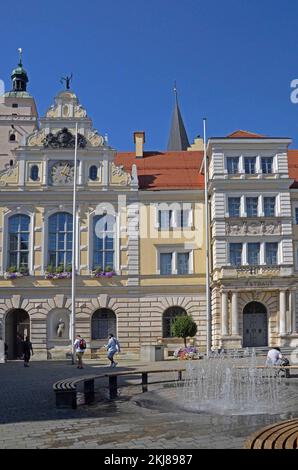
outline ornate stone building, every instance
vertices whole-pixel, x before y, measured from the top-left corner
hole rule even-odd
[[[168,345],[172,340],[170,326],[174,317],[180,314],[191,314],[199,326],[196,342],[202,350],[205,346],[204,242],[202,238],[203,220],[203,177],[199,173],[202,156],[201,151],[144,152],[144,132],[135,132],[136,152],[118,154],[93,127],[92,122],[73,91],[67,89],[58,94],[43,118],[36,121],[11,152],[14,162],[0,173],[0,312],[1,336],[8,345],[8,357],[12,359],[18,356],[17,335],[30,336],[36,357],[41,359],[63,357],[70,352],[70,314],[71,304],[72,218],[75,130],[77,124],[78,130],[77,231],[74,237],[78,251],[76,262],[76,331],[86,338],[89,354],[96,354],[106,341],[109,331],[117,334],[124,353],[137,353],[142,345],[165,341]],[[14,102],[23,99],[24,88],[27,83],[23,72],[23,82],[14,93]],[[0,148],[5,148],[7,135],[1,137]]]
[[[294,346],[298,343],[296,293],[297,280],[292,243],[293,237],[291,201],[291,185],[294,181],[289,177],[288,158],[288,147],[292,140],[285,138],[271,138],[243,131],[237,131],[227,137],[211,138],[208,143],[209,167],[209,190],[211,205],[212,272],[212,307],[213,341],[214,346],[228,348],[274,346]]]

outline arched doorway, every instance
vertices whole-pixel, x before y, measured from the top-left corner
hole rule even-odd
[[[95,311],[92,316],[91,325],[91,340],[107,340],[109,334],[111,333],[116,336],[117,332],[117,324],[116,317],[115,313],[111,310],[106,308],[102,308]]]
[[[163,316],[163,338],[169,338],[173,337],[171,330],[171,326],[177,316],[183,316],[187,315],[187,313],[182,307],[176,306],[172,306],[174,307],[170,307],[164,311]]]
[[[5,340],[8,346],[8,359],[16,359],[21,357],[22,353],[22,348],[21,343],[19,338],[24,339],[27,335],[30,339],[30,319],[29,315],[25,310],[21,309],[13,309],[7,313],[5,321]]]
[[[267,310],[265,306],[259,302],[253,301],[246,305],[243,311],[243,347],[259,347],[268,345],[268,327]]]

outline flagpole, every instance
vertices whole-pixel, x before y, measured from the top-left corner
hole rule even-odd
[[[211,350],[212,340],[212,325],[211,310],[210,287],[210,268],[209,251],[210,245],[209,236],[210,236],[209,232],[210,228],[209,221],[209,211],[208,188],[208,167],[207,160],[206,137],[206,117],[203,120],[204,144],[204,184],[205,188],[204,192],[205,206],[205,239],[206,261],[206,320],[206,353],[208,358]]]
[[[72,210],[73,218],[73,223],[72,236],[73,240],[72,247],[72,269],[71,302],[71,333],[72,355],[72,364],[76,363],[75,362],[75,358],[74,343],[76,335],[76,313],[75,309],[76,287],[76,264],[77,242],[77,221],[76,200],[77,178],[77,157],[78,135],[78,123],[76,123],[75,134],[75,142],[74,165],[73,193],[73,212]]]

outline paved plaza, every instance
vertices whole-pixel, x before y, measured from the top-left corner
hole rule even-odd
[[[65,361],[32,362],[27,370],[19,360],[0,365],[1,388],[0,393],[0,449],[19,448],[86,448],[119,449],[140,448],[154,449],[242,448],[246,439],[250,433],[268,424],[297,415],[291,411],[279,416],[271,415],[264,419],[262,415],[239,416],[220,416],[186,412],[178,409],[162,395],[166,388],[160,384],[149,387],[149,392],[144,394],[140,393],[140,388],[130,385],[121,389],[118,400],[110,401],[105,398],[106,382],[101,382],[101,392],[93,406],[81,404],[76,410],[68,409],[56,409],[52,385],[56,380],[82,374],[80,370]],[[105,360],[99,361],[89,360],[83,373],[100,373],[110,371]],[[185,363],[172,361],[150,364],[150,368],[169,368],[184,367]],[[122,361],[119,370],[135,369],[147,364],[134,361]],[[170,380],[175,378],[174,372],[168,374]],[[297,379],[291,379],[291,386],[297,383]],[[158,374],[153,379],[165,378]],[[296,392],[290,400],[296,400]]]

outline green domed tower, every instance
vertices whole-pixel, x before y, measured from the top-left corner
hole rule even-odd
[[[19,60],[18,67],[13,70],[11,75],[12,83],[13,88],[12,89],[13,92],[26,92],[27,85],[28,81],[28,77],[27,73],[23,67],[22,62],[22,50],[21,48],[18,50],[20,55]]]

